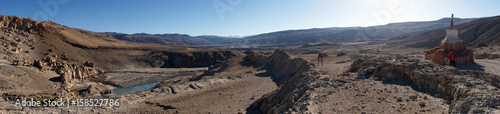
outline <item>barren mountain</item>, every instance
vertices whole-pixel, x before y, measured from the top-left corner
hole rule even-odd
[[[216,36],[212,35],[203,35],[201,36],[196,36],[198,37],[209,41],[213,44],[217,44],[225,42],[233,41],[238,39],[239,38],[229,37]]]
[[[496,45],[500,44],[500,33],[497,31],[500,31],[500,16],[494,16],[496,17],[481,18],[468,23],[462,24],[455,24],[459,32],[459,37],[468,45],[474,45],[482,43],[489,45]],[[425,32],[416,34],[411,34],[411,35],[394,38],[396,40],[400,40],[395,43],[402,43],[407,46],[412,47],[429,48],[438,46],[442,39],[444,39],[446,35],[445,29],[436,29],[429,31]],[[449,24],[449,19],[448,22]]]
[[[392,23],[390,24],[377,26],[367,27],[343,27],[323,28],[319,28],[300,30],[291,30],[268,33],[247,37],[234,41],[224,43],[224,44],[237,46],[254,45],[301,45],[309,43],[321,43],[330,42],[334,43],[341,42],[354,42],[361,41],[382,40],[386,40],[392,38],[406,35],[410,34],[423,32],[435,29],[444,28],[449,25],[449,18],[444,18],[436,21],[414,22]],[[457,24],[470,22],[475,19],[463,19],[455,18]]]
[[[128,34],[109,32],[107,32],[103,34],[105,34],[111,37],[113,37],[117,39],[131,42],[142,43],[160,44],[163,45],[205,45],[216,44],[220,43],[234,40],[235,38],[224,37],[216,36],[201,36],[195,37],[183,34],[148,34],[144,33],[132,34]]]
[[[195,37],[192,37],[188,35],[178,34],[148,34],[144,33],[132,34],[114,33],[108,32],[107,33],[103,33],[105,34],[120,40],[129,41],[129,42],[146,43],[158,44],[167,45],[204,45],[211,44],[210,41],[203,39]]]
[[[96,62],[97,66],[107,69],[122,68],[159,67],[184,67],[207,66],[217,59],[223,59],[235,53],[228,50],[224,50],[209,48],[187,47],[132,43],[115,39],[104,34],[87,31],[68,27],[60,25],[51,21],[41,22],[19,17],[9,16],[1,16],[3,34],[9,36],[9,34],[20,35],[31,38],[29,46],[33,48],[33,52],[28,61],[31,61],[44,58],[48,53],[56,56],[55,60],[61,60],[79,62]],[[21,41],[27,39],[19,38]],[[6,44],[15,44],[6,42]],[[31,49],[22,49],[26,51]]]

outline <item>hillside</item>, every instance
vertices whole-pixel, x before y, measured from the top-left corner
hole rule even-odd
[[[102,34],[104,34],[117,39],[127,41],[129,42],[144,43],[158,44],[165,45],[207,45],[216,44],[220,43],[234,40],[235,38],[226,37],[214,36],[207,36],[209,35],[200,36],[196,37],[183,34],[151,34],[141,33],[133,34],[129,34],[110,32],[106,32]]]
[[[35,90],[19,93],[24,95],[29,94],[36,94],[35,96],[42,94],[51,94],[58,91],[52,91],[49,86],[56,84],[60,85],[64,84],[64,90],[69,89],[76,82],[87,79],[111,70],[142,68],[168,68],[191,67],[207,67],[213,64],[217,61],[222,61],[239,54],[235,51],[210,48],[188,47],[133,43],[116,39],[107,35],[64,26],[51,21],[40,21],[14,16],[8,16],[0,15],[0,67],[6,67],[10,69],[0,71],[0,82],[11,82],[20,84],[10,84],[0,85],[0,94],[11,91],[15,92],[22,87],[28,87],[28,90],[35,89]],[[30,81],[33,80],[41,80],[27,86],[24,81]],[[2,95],[3,98],[19,96],[17,92],[12,95]],[[28,77],[10,77],[11,75],[23,75]],[[37,87],[46,87],[47,89],[36,90]],[[42,76],[40,77],[30,77],[32,76]]]
[[[211,43],[213,44],[217,44],[225,42],[233,41],[238,39],[239,38],[229,37],[216,36],[212,35],[203,35],[201,36],[197,36],[197,37],[207,40]]]
[[[0,15],[0,23],[1,33],[4,39],[14,36],[14,41],[5,40],[3,43],[6,48],[5,53],[14,50],[26,51],[26,53],[5,54],[8,61],[25,59],[23,60],[29,62],[46,58],[46,56],[52,55],[55,60],[60,61],[77,62],[81,63],[86,62],[90,62],[95,63],[99,67],[106,69],[127,68],[160,67],[187,67],[208,66],[217,59],[223,59],[234,53],[228,50],[224,50],[209,48],[171,46],[153,44],[145,44],[128,42],[116,39],[105,34],[92,32],[74,28],[67,27],[50,21],[46,21],[42,22],[20,17],[12,16],[6,16]],[[173,35],[182,39],[185,35]],[[200,38],[200,42],[207,41]]]
[[[136,43],[119,40],[106,34],[93,32],[69,27],[50,21],[41,21],[15,16],[8,16],[0,15],[0,102],[0,113],[16,113],[10,110],[22,111],[26,108],[9,104],[3,101],[14,101],[23,98],[31,98],[37,101],[46,100],[85,98],[112,98],[115,87],[129,87],[156,82],[174,77],[183,77],[197,74],[218,61],[225,61],[230,58],[241,54],[235,51],[211,48],[176,46]],[[57,108],[37,108],[45,111],[50,110],[58,110],[56,112],[63,112],[70,113],[69,109],[79,113],[82,108],[67,108],[61,110]],[[124,102],[124,107],[130,107],[130,105]],[[173,35],[182,39],[183,35]],[[92,109],[82,109],[88,111]]]
[[[334,43],[339,42],[355,42],[360,41],[381,40],[385,40],[396,37],[402,36],[413,33],[417,33],[440,28],[444,28],[449,25],[449,18],[444,18],[436,21],[414,22],[392,23],[390,24],[377,26],[367,27],[347,27],[319,28],[300,30],[291,30],[268,33],[248,37],[230,42],[223,43],[229,45],[239,46],[270,45],[300,45],[309,43],[330,42]],[[471,21],[475,19],[460,19],[455,19],[457,24],[466,23]]]
[[[475,45],[479,43],[484,43],[488,45],[496,45],[500,44],[500,33],[497,31],[500,31],[500,16],[494,16],[496,17],[491,17],[478,19],[468,23],[462,24],[455,24],[459,32],[459,37],[468,45]],[[444,39],[446,35],[445,29],[437,29],[435,30],[429,31],[421,33],[400,37],[394,39],[400,39],[395,43],[400,43],[404,45],[409,47],[426,48],[430,48],[438,46],[442,39]],[[449,19],[448,22],[449,24]]]
[[[144,43],[149,43],[167,45],[204,45],[211,44],[210,41],[200,38],[194,37],[188,36],[190,35],[176,34],[148,34],[144,33],[132,34],[128,34],[118,33],[106,32],[108,33],[103,33],[117,39],[131,42]]]

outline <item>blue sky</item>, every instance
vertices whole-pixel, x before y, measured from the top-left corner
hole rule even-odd
[[[143,33],[159,34],[172,33],[188,34],[194,36],[200,35],[243,36],[284,30],[332,27],[344,27],[380,25],[395,22],[436,20],[444,17],[448,17],[453,13],[460,18],[466,18],[487,17],[500,15],[500,0],[454,0],[25,0],[11,0],[0,3],[0,15],[13,15],[43,20],[51,20],[66,26],[98,32]]]

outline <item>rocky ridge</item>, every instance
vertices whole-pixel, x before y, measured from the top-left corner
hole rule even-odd
[[[299,75],[304,73],[310,69],[312,68],[309,65],[308,61],[302,58],[293,58],[288,54],[280,49],[277,49],[270,57],[269,56],[265,65],[264,65],[262,69],[266,69],[268,73],[272,75],[272,79],[277,81],[276,82],[279,84],[283,83],[296,75]]]
[[[261,68],[267,70],[266,72],[271,75],[271,76],[276,83],[280,85],[278,89],[274,91],[263,96],[252,104],[251,108],[259,109],[265,113],[309,112],[315,113],[319,112],[316,106],[314,105],[316,101],[312,101],[318,96],[311,95],[315,88],[322,86],[327,86],[335,84],[335,79],[331,79],[329,76],[322,73],[316,68],[314,66],[310,66],[308,62],[301,58],[291,58],[289,54],[279,49],[277,49],[272,55],[267,58],[267,62]],[[254,59],[256,55],[250,52],[248,60],[256,60],[249,57],[253,57]]]
[[[42,32],[43,31],[45,27],[55,25],[61,26],[60,25],[54,22],[50,21],[45,21],[33,20],[30,18],[24,18],[16,16],[8,16],[0,15],[0,28],[9,28],[7,29],[12,30],[16,29],[26,31],[30,33],[38,32]]]

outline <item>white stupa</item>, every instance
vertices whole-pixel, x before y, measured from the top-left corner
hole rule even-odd
[[[447,36],[442,40],[440,46],[438,47],[442,49],[457,50],[465,50],[466,48],[464,41],[460,38],[459,38],[458,34],[458,30],[457,29],[454,25],[453,18],[454,15],[452,14],[451,18],[450,27],[446,30]]]
[[[453,13],[452,15],[450,25],[450,26],[446,31],[446,37],[443,39],[438,47],[432,49],[425,54],[426,59],[438,64],[449,64],[449,59],[448,61],[447,55],[451,52],[452,52],[457,55],[456,56],[456,63],[459,64],[474,64],[474,56],[472,50],[468,49],[467,48],[465,43],[458,35],[458,31],[453,22]]]

